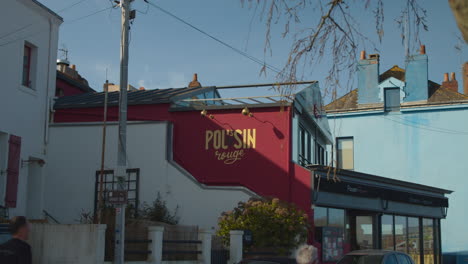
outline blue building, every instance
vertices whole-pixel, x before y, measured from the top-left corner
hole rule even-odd
[[[381,74],[379,70],[379,55],[375,54],[368,57],[363,52],[358,67],[358,87],[342,97],[335,100],[326,106],[329,123],[335,141],[332,152],[335,165],[339,168],[377,175],[389,178],[438,187],[454,191],[450,196],[450,207],[446,213],[446,219],[441,221],[442,252],[460,252],[468,250],[468,168],[468,95],[458,92],[458,85],[454,73],[450,79],[447,74],[442,85],[428,79],[428,58],[422,45],[420,54],[407,57],[405,70],[396,65]],[[463,87],[466,93],[468,87]]]

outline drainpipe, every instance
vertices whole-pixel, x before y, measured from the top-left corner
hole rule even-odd
[[[50,61],[52,36],[52,20],[50,17],[48,21],[49,23],[49,30],[48,51],[48,60],[47,67],[46,96],[45,112],[44,133],[44,148],[43,153],[45,156],[46,152],[46,147],[48,143],[49,121],[49,110],[50,104],[51,102],[49,98],[50,80]]]

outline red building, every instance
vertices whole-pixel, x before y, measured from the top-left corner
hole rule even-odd
[[[87,80],[80,75],[76,69],[76,65],[70,65],[68,61],[64,60],[57,60],[57,70],[56,87],[55,96],[58,97],[75,95],[92,92],[95,92],[95,90],[91,88],[88,84]]]
[[[266,86],[262,85],[220,87],[202,87],[132,91],[128,93],[128,115],[129,125],[128,148],[130,173],[138,172],[136,192],[133,197],[136,206],[147,198],[141,198],[155,189],[168,195],[170,201],[179,206],[182,213],[182,223],[199,225],[206,228],[216,227],[217,218],[223,210],[229,210],[239,201],[253,196],[276,197],[296,204],[310,216],[311,222],[329,219],[328,212],[314,217],[313,206],[340,208],[342,214],[337,225],[321,225],[312,237],[324,251],[323,262],[333,262],[348,250],[366,247],[379,248],[383,239],[378,227],[382,212],[404,214],[419,212],[426,217],[443,218],[441,209],[448,207],[445,190],[393,180],[351,171],[336,171],[326,167],[333,142],[323,106],[318,82],[311,82],[308,86],[291,96],[270,96],[221,98],[219,93],[221,89]],[[98,135],[103,117],[104,93],[88,93],[60,98],[56,101],[51,135],[57,142],[51,144],[51,157],[50,184],[58,184],[62,189],[47,190],[46,205],[53,214],[63,214],[63,219],[71,206],[64,207],[60,201],[62,195],[93,193],[93,183],[99,181],[94,176],[99,167],[96,159],[100,150]],[[371,215],[371,230],[375,227],[377,231],[367,235],[367,243],[361,243],[356,237],[359,232],[356,219],[363,214]],[[114,91],[108,95],[108,120],[114,125],[112,132],[115,140],[119,93]],[[97,206],[90,200],[74,205],[83,207]],[[173,181],[179,174],[191,181]],[[341,242],[333,244],[324,243],[334,239]],[[187,189],[191,183],[199,187]],[[155,148],[165,149],[164,153],[158,152]],[[114,163],[105,165],[113,169]],[[73,134],[73,141],[66,139]],[[150,130],[157,125],[160,129]],[[244,192],[232,194],[236,190]]]

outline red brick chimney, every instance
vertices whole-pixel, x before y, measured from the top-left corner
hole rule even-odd
[[[463,91],[465,95],[468,95],[468,62],[465,62],[462,68],[463,80]]]
[[[201,87],[200,81],[199,83],[198,81],[198,77],[197,73],[194,73],[193,80],[189,83],[188,88],[194,88]]]
[[[458,82],[455,77],[455,73],[453,71],[450,75],[450,80],[448,73],[445,73],[444,76],[444,80],[442,83],[442,87],[446,88],[447,89],[451,90],[455,92],[458,92]]]

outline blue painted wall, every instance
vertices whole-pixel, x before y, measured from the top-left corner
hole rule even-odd
[[[404,98],[404,102],[408,102],[426,100],[428,99],[428,58],[426,54],[419,55],[415,55],[407,57],[406,76],[406,85],[405,89],[406,97]]]
[[[359,93],[358,102],[360,104],[366,104],[377,103],[380,101],[378,96],[379,96],[377,87],[379,83],[379,59],[365,59],[358,62],[357,76],[358,74],[358,95]]]
[[[450,252],[468,250],[468,115],[468,104],[450,106],[448,107],[421,107],[424,111],[410,111],[385,113],[381,112],[364,114],[363,112],[352,114],[328,114],[329,124],[334,137],[354,137],[354,162],[355,170],[361,172],[453,190],[455,192],[448,196],[450,205],[447,218],[442,221],[442,244],[444,252]]]

